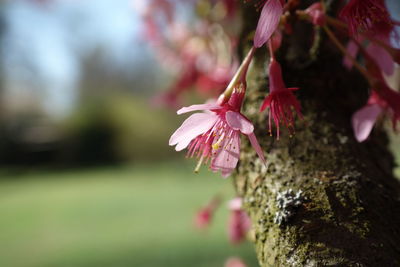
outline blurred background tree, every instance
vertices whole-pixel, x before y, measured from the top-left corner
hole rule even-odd
[[[198,206],[202,205],[218,190],[232,194],[231,189],[213,175],[206,173],[193,177],[190,163],[185,163],[168,145],[169,136],[180,122],[174,111],[156,108],[150,105],[150,98],[170,85],[173,78],[161,68],[143,38],[138,11],[130,0],[113,1],[107,0],[69,1],[63,0],[1,0],[0,13],[0,214],[0,266],[221,266],[229,255],[241,255],[249,262],[256,262],[253,250],[249,245],[228,247],[225,231],[224,209],[208,235],[195,232],[192,219]]]

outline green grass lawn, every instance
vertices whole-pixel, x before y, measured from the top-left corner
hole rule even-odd
[[[227,212],[225,206],[221,207],[209,232],[198,232],[193,228],[192,219],[197,208],[203,204],[216,192],[223,192],[226,200],[233,195],[230,180],[225,180],[205,170],[198,175],[193,175],[191,167],[186,163],[175,162],[157,165],[97,168],[89,170],[59,171],[37,171],[15,174],[1,172],[0,189],[0,267],[37,266],[158,266],[222,266],[228,256],[241,256],[249,266],[257,266],[253,246],[248,243],[234,247],[227,242],[225,226],[227,219]]]

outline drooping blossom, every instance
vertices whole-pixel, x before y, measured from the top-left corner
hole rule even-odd
[[[213,213],[212,215],[213,210],[208,206],[206,206],[198,211],[195,216],[195,221],[194,221],[196,228],[200,229],[204,229],[208,227],[210,225],[212,217]]]
[[[216,172],[220,171],[223,177],[229,176],[235,168],[239,160],[240,144],[240,134],[246,135],[249,139],[253,147],[261,159],[265,161],[262,150],[253,132],[254,128],[253,124],[243,115],[240,112],[245,92],[245,84],[241,84],[236,86],[231,96],[227,102],[223,103],[217,103],[194,105],[180,109],[177,113],[181,114],[194,111],[203,110],[207,112],[194,114],[187,118],[183,123],[174,133],[169,140],[169,145],[175,146],[176,152],[188,148],[187,156],[200,158],[198,166],[205,160],[206,162],[210,161],[210,169]]]
[[[280,18],[283,12],[283,7],[284,1],[278,0],[264,0],[266,1],[261,1],[259,5],[263,4],[263,6],[257,26],[254,38],[254,47],[258,48],[264,45],[270,38],[279,25]]]
[[[364,32],[369,31],[377,31],[381,32],[388,31],[390,32],[393,26],[389,13],[385,5],[384,0],[350,0],[342,9],[339,15],[347,24],[349,28],[349,33],[352,35],[356,35],[360,31]]]
[[[385,48],[378,44],[374,42],[369,42],[365,49],[366,53],[368,53],[369,57],[374,60],[379,67],[382,72],[388,75],[392,75],[394,71],[395,62],[392,56]],[[350,70],[353,66],[353,62],[350,58],[351,56],[354,60],[356,58],[359,51],[359,46],[354,40],[350,40],[347,45],[346,49],[348,54],[344,56],[343,63],[346,68]],[[359,38],[358,42],[360,43],[364,38]],[[386,41],[389,42],[389,40]]]
[[[220,199],[218,196],[211,199],[211,200],[207,205],[203,207],[196,213],[194,221],[196,228],[201,229],[205,229],[210,225],[213,215],[215,211],[218,207],[220,203]]]
[[[393,128],[396,129],[397,123],[400,119],[400,93],[392,89],[387,85],[386,81],[382,80],[378,85],[378,87],[376,91],[382,101],[386,102],[388,108],[387,108],[391,114],[392,118]]]
[[[391,55],[381,46],[374,42],[370,42],[366,48],[366,52],[373,58],[383,72],[388,75],[392,75],[394,72],[395,63]]]
[[[146,6],[142,1],[135,0],[134,7],[139,9],[142,16],[144,29],[144,37],[149,45],[153,47],[156,56],[158,60],[174,78],[169,86],[165,87],[165,91],[154,97],[151,102],[155,106],[166,106],[174,108],[178,105],[183,94],[188,91],[195,89],[200,93],[204,94],[209,97],[215,97],[219,95],[229,82],[237,66],[237,61],[235,56],[231,52],[233,48],[235,40],[221,27],[216,30],[216,24],[206,20],[197,21],[194,25],[189,25],[181,21],[182,19],[174,14],[176,2],[168,0],[150,0]],[[226,0],[226,8],[234,8],[233,0]]]
[[[384,101],[380,100],[379,96],[373,90],[371,95],[366,105],[354,113],[352,117],[352,124],[355,137],[358,142],[362,142],[366,140],[370,134],[377,119],[379,115],[383,112],[387,105]]]
[[[230,216],[228,222],[228,236],[231,243],[236,244],[244,240],[251,226],[251,222],[249,217],[242,209],[242,198],[238,197],[233,199],[228,203],[228,207],[230,211]]]
[[[297,88],[286,88],[286,87],[282,78],[282,73],[280,65],[276,60],[273,57],[269,66],[269,85],[270,93],[265,99],[259,111],[264,111],[268,106],[269,118],[269,131],[272,136],[272,120],[276,126],[277,137],[279,140],[280,132],[280,123],[284,124],[290,131],[293,131],[294,119],[296,114],[300,117],[302,117],[301,112],[301,108],[300,104],[292,92],[299,89]]]
[[[400,64],[400,49],[389,45],[386,41],[385,43],[381,44],[381,47],[385,49],[391,56],[394,62],[397,62],[395,63]]]
[[[390,88],[385,79],[378,64],[370,54],[364,48],[360,46],[360,50],[364,57],[366,70],[369,77],[369,81],[373,89],[369,99],[366,105],[355,113],[352,118],[353,129],[357,140],[361,142],[367,139],[374,125],[376,120],[381,113],[384,112],[392,116],[393,129],[395,129],[398,121],[400,121],[400,93]]]
[[[358,142],[362,142],[366,140],[370,134],[373,128],[378,117],[383,113],[389,114],[392,118],[393,127],[396,128],[397,122],[400,121],[400,93],[392,90],[384,81],[380,83],[379,90],[372,90],[371,94],[366,105],[354,113],[352,117],[352,124],[354,133],[356,138]]]
[[[237,257],[229,257],[225,262],[224,267],[247,267],[247,266],[243,261],[243,260]]]
[[[341,11],[340,16],[347,24],[351,38],[348,44],[347,49],[348,55],[352,56],[352,58],[356,58],[361,44],[367,42],[365,48],[370,57],[374,59],[380,68],[382,72],[388,75],[393,75],[395,63],[397,60],[396,55],[392,53],[394,49],[391,45],[391,39],[392,35],[397,37],[394,26],[397,23],[391,19],[385,4],[384,0],[351,0]],[[353,64],[352,60],[347,56],[344,57],[344,65],[349,69],[351,69]]]
[[[305,12],[310,17],[311,21],[314,25],[323,26],[325,23],[325,14],[324,9],[321,3],[322,2],[317,2],[313,4],[306,9]]]

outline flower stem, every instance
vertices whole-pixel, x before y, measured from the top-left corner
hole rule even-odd
[[[248,68],[252,60],[256,48],[253,46],[249,51],[248,53],[242,62],[232,79],[223,93],[220,97],[220,101],[225,102],[229,99],[234,89],[238,82],[243,82],[247,73]]]
[[[272,46],[272,43],[271,38],[268,42],[268,46],[271,60],[274,60],[275,59],[274,50]]]
[[[328,15],[325,15],[325,18],[327,23],[332,25],[333,26],[347,30],[348,30],[348,28],[347,24],[342,21],[332,17]]]
[[[323,28],[331,40],[338,48],[343,54],[351,60],[353,64],[368,81],[372,84],[372,82],[370,76],[365,68],[360,65],[352,55],[351,56],[345,47],[344,47],[336,37],[332,31],[325,25]]]

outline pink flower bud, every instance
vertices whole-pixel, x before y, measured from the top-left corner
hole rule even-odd
[[[195,216],[194,221],[196,228],[200,229],[204,229],[206,228],[211,224],[212,218],[216,210],[219,206],[221,201],[219,196],[215,196],[215,197],[211,199],[209,203],[198,211]]]
[[[308,14],[311,18],[312,23],[316,25],[323,26],[325,23],[325,13],[322,6],[321,2],[317,2],[313,4],[305,10],[306,14]]]
[[[341,11],[339,16],[348,24],[350,35],[356,35],[360,31],[369,31],[390,32],[393,28],[393,24],[390,18],[389,13],[385,5],[384,0],[350,0],[346,5]]]

